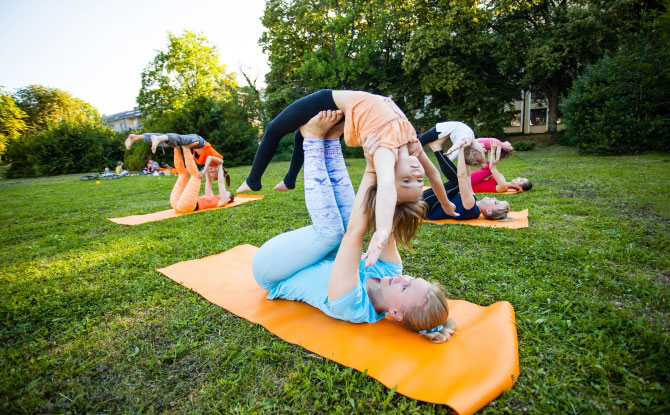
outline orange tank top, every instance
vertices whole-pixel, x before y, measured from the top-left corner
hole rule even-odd
[[[349,97],[345,114],[344,140],[348,146],[361,146],[363,141],[372,135],[380,138],[379,145],[386,148],[393,149],[397,156],[397,148],[405,144],[418,141],[415,130],[403,112],[390,98],[361,91],[356,91]]]
[[[220,197],[216,195],[211,195],[213,196],[202,196],[198,197],[197,205],[198,209],[198,210],[202,210],[215,208],[217,207],[220,200]]]

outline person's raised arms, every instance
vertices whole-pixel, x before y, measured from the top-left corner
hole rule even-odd
[[[496,182],[496,192],[503,193],[507,190],[509,185],[503,175],[499,171],[497,167],[501,147],[496,144],[497,143],[492,143],[491,150],[489,156],[489,168],[491,172],[491,175]]]
[[[442,182],[441,176],[439,171],[427,156],[425,152],[421,152],[418,156],[419,161],[424,168],[425,174],[428,178],[433,191],[444,211],[447,214],[454,217],[461,216],[455,210],[456,206],[448,200],[448,198]]]
[[[460,151],[458,155],[457,172],[459,187],[459,193],[460,193],[463,206],[466,210],[472,209],[476,201],[474,195],[471,182],[471,175],[469,166],[466,166],[464,152],[465,154],[465,148],[473,144],[471,141],[463,146],[464,151]]]
[[[355,198],[347,229],[339,248],[330,275],[328,289],[328,301],[334,301],[350,292],[360,282],[359,275],[359,268],[363,246],[363,239],[368,227],[369,219],[369,214],[366,210],[365,202],[368,191],[371,187],[376,185],[376,176],[373,163],[369,155],[366,151],[366,168]]]

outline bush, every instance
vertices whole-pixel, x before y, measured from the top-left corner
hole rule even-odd
[[[606,56],[595,64],[587,68],[584,74],[576,80],[562,106],[566,128],[561,142],[576,145],[581,152],[603,154],[621,154],[638,153],[646,151],[667,151],[670,144],[670,108],[668,104],[670,100],[670,53],[667,46],[651,44],[640,36],[627,42],[612,56]]]
[[[513,146],[515,151],[529,151],[534,149],[536,145],[536,142],[531,140],[526,140],[528,141],[520,141],[513,143]]]
[[[63,121],[57,125],[47,130],[31,136],[25,136],[11,143],[6,152],[7,160],[11,165],[7,172],[7,178],[45,176],[85,172],[96,170],[102,170],[105,166],[114,167],[121,154],[121,145],[117,135],[110,129],[96,122],[80,122],[70,123]]]

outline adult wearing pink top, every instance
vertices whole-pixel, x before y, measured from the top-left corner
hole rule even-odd
[[[498,161],[502,158],[509,157],[514,150],[511,147],[511,151],[502,149],[510,142],[501,143],[500,140],[493,138],[480,138],[476,140],[485,147],[489,152],[489,162],[486,163],[485,167],[471,174],[471,178],[472,188],[475,193],[505,193],[510,187],[520,191],[526,191],[532,189],[532,183],[526,178],[517,178],[508,183],[505,178],[499,171],[497,167]]]

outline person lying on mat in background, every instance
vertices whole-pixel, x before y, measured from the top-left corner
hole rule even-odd
[[[484,166],[481,170],[472,173],[472,185],[475,193],[503,193],[510,187],[529,191],[532,185],[528,179],[518,177],[511,182],[506,182],[497,168],[498,161],[512,156],[514,152],[513,146],[508,141],[502,142],[495,138],[478,138],[475,145],[465,154],[465,161],[468,166]],[[448,122],[440,123],[420,136],[419,140],[423,146],[434,143],[431,147],[434,151],[437,145],[441,150],[447,139],[451,139],[454,143],[447,153],[450,160],[456,160],[459,153],[458,149],[464,139],[474,139],[474,133],[468,126],[460,122],[450,121]],[[496,176],[493,175],[494,169],[489,167],[493,165],[486,160],[485,153],[482,149],[494,154]],[[496,180],[481,184],[479,183],[492,176]]]
[[[520,191],[527,191],[532,188],[532,184],[528,178],[514,178],[511,182],[507,182],[505,178],[498,170],[498,160],[502,159],[497,155],[500,154],[498,143],[493,142],[490,146],[490,158],[485,167],[471,174],[471,182],[474,193],[503,193],[511,188]]]
[[[456,211],[461,215],[457,217],[446,214],[437,201],[431,188],[423,192],[423,200],[427,203],[428,207],[426,218],[430,220],[450,219],[467,220],[479,218],[480,214],[489,220],[501,220],[506,218],[509,211],[509,203],[505,201],[500,201],[495,198],[486,197],[477,202],[472,186],[470,168],[465,161],[465,156],[468,152],[470,147],[476,144],[472,137],[461,141],[453,150],[458,150],[458,168],[446,157],[439,142],[435,141],[428,144],[431,148],[447,180],[443,185],[450,201],[456,205]],[[491,160],[495,157],[493,152],[488,152]]]
[[[459,154],[458,150],[461,146],[464,140],[474,140],[475,136],[473,130],[464,123],[456,121],[448,121],[441,123],[437,123],[436,126],[427,131],[419,137],[420,144],[424,146],[432,142],[438,142],[441,150],[446,141],[450,140],[452,144],[448,152],[450,160],[455,161]],[[465,155],[465,162],[467,166],[482,167],[486,164],[485,147],[480,143],[476,141],[473,145],[469,146],[467,153]]]
[[[433,190],[444,211],[457,216],[441,186],[441,178],[439,172],[426,155],[416,137],[416,132],[404,114],[390,98],[359,91],[321,90],[300,99],[290,105],[268,124],[254,160],[251,171],[243,184],[237,189],[237,193],[261,189],[261,176],[275,153],[280,140],[286,134],[297,130],[313,117],[323,111],[337,114],[337,122],[344,114],[344,142],[350,146],[360,146],[371,137],[379,137],[379,148],[374,155],[374,163],[378,178],[378,191],[372,193],[375,205],[375,230],[368,249],[370,254],[368,264],[374,264],[391,231],[394,215],[398,217],[398,210],[415,211],[420,203],[424,174],[433,183],[439,184]],[[295,186],[295,179],[302,164],[302,153],[296,155],[296,149],[300,152],[302,135],[297,134],[290,168],[284,180],[278,187],[286,190]]]
[[[422,279],[402,275],[402,262],[396,246],[396,241],[407,244],[406,233],[394,231],[375,265],[366,268],[362,259],[363,239],[368,229],[373,207],[369,196],[377,181],[371,154],[379,144],[379,136],[366,140],[366,169],[356,196],[343,159],[338,135],[328,133],[333,122],[325,122],[326,118],[317,116],[302,127],[304,158],[305,203],[313,224],[305,227],[278,235],[263,244],[256,253],[252,262],[253,274],[259,285],[269,291],[268,300],[277,298],[305,302],[334,318],[355,323],[376,323],[388,315],[410,330],[417,331],[435,343],[445,342],[455,331],[455,322],[448,318],[449,312],[445,295],[440,285]],[[413,224],[416,229],[420,226],[420,218],[416,217]]]
[[[184,149],[174,148],[174,164],[179,176],[171,193],[170,200],[171,206],[179,213],[185,213],[212,208],[221,207],[234,200],[234,195],[225,188],[224,179],[230,186],[230,177],[222,165],[223,159],[208,155],[202,175],[206,176],[205,195],[199,197],[201,182],[201,177],[190,149],[183,147]],[[212,190],[212,179],[218,181],[219,195],[215,195]]]

